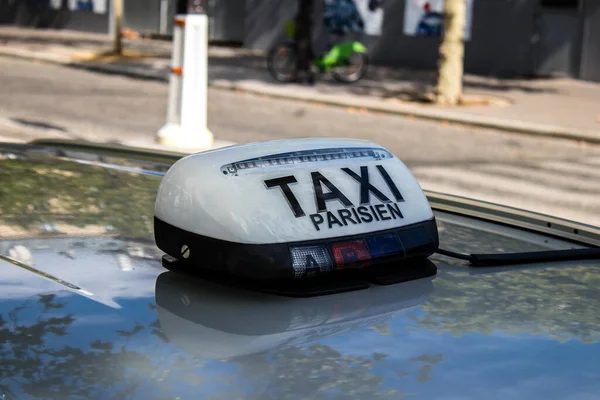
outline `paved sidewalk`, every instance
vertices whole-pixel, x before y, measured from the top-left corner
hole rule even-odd
[[[209,84],[216,88],[238,90],[276,97],[315,102],[347,107],[350,112],[375,112],[392,113],[414,117],[529,134],[559,137],[600,144],[600,84],[564,79],[541,80],[501,79],[468,75],[464,79],[465,93],[469,99],[491,99],[491,105],[475,105],[456,107],[441,107],[412,101],[415,95],[433,88],[435,72],[371,66],[367,78],[353,85],[341,85],[327,77],[321,77],[315,86],[284,85],[274,82],[267,73],[264,54],[244,49],[211,47],[209,51]],[[45,62],[50,62],[140,78],[167,81],[169,76],[171,42],[166,41],[125,39],[126,57],[93,57],[110,48],[110,37],[103,35],[64,31],[47,31],[2,27],[0,31],[0,55],[25,58]]]

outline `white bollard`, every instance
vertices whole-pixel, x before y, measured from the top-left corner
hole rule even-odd
[[[172,66],[169,89],[169,97],[166,123],[159,131],[156,138],[157,142],[166,146],[182,148],[207,149],[213,146],[214,138],[207,126],[207,96],[208,44],[208,18],[206,14],[190,14],[176,17],[173,41]]]

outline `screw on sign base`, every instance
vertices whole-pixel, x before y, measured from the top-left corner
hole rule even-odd
[[[190,255],[190,250],[188,246],[187,245],[183,245],[181,251],[181,255],[184,259],[188,259]]]

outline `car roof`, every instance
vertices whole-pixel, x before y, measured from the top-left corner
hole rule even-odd
[[[269,398],[386,398],[469,399],[595,398],[600,389],[600,372],[596,355],[600,349],[600,265],[596,262],[571,262],[486,269],[469,268],[464,262],[437,255],[431,258],[439,270],[435,277],[328,296],[300,299],[253,292],[166,271],[160,263],[161,252],[154,246],[152,220],[154,198],[161,176],[179,156],[117,148],[40,143],[33,145],[0,145],[0,256],[0,329],[3,346],[3,391],[9,398]],[[441,246],[462,253],[490,253],[575,248],[593,244],[599,238],[594,228],[498,206],[436,194],[428,194],[438,222]]]

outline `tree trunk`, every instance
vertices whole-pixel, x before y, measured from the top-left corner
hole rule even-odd
[[[177,0],[176,7],[176,15],[186,14],[187,13],[188,1],[186,0]]]
[[[313,0],[298,0],[298,12],[295,19],[296,26],[295,35],[296,58],[295,79],[297,83],[307,83],[311,84],[315,81],[312,72],[311,65],[313,57],[312,48],[312,24]]]
[[[440,47],[438,65],[438,78],[436,102],[443,105],[456,105],[460,101],[462,93],[463,66],[464,56],[464,32],[466,20],[466,0],[445,0],[444,9],[443,40]]]
[[[113,14],[113,52],[118,55],[122,54],[122,28],[123,6],[123,0],[112,0]]]

